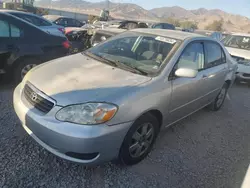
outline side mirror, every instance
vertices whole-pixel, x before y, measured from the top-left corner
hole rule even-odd
[[[175,71],[175,75],[179,77],[194,78],[197,76],[198,72],[197,70],[186,68],[180,68]]]

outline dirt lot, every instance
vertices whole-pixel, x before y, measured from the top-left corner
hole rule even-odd
[[[67,188],[72,187],[95,188],[120,187],[139,188],[152,187],[169,188],[176,187],[183,188],[196,187],[219,188],[240,188],[250,161],[250,88],[244,85],[240,85],[232,88],[223,108],[218,112],[210,112],[202,110],[169,129],[162,132],[161,133],[153,150],[148,158],[138,165],[130,167],[123,167],[108,163],[97,167],[87,168],[80,164],[75,164],[61,159],[46,151],[24,132],[14,112],[12,102],[12,92],[13,88],[10,86],[4,87],[0,85],[0,187],[28,187],[32,188],[39,187],[53,187]]]

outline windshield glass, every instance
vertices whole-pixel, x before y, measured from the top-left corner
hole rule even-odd
[[[86,53],[90,53],[93,55],[103,59],[114,63],[118,67],[124,68],[125,66],[148,74],[152,74],[156,73],[160,71],[163,64],[167,62],[167,60],[174,50],[176,45],[177,47],[180,43],[180,41],[171,38],[163,37],[155,35],[151,35],[134,32],[126,32],[109,39],[105,42],[98,45],[89,49]]]
[[[250,50],[250,36],[242,36],[232,35],[228,35],[227,37],[223,39],[223,42],[226,47],[230,47],[242,49],[246,50]]]

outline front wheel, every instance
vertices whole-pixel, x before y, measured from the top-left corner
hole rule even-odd
[[[229,85],[226,83],[225,82],[219,93],[215,99],[211,104],[210,107],[213,111],[218,111],[222,106],[225,100],[227,93]]]
[[[134,123],[128,132],[121,147],[119,155],[120,162],[121,162],[126,165],[131,165],[139,163],[142,160],[146,157],[151,150],[159,131],[159,123],[156,117],[149,113],[143,115],[137,120]]]
[[[33,68],[39,64],[41,64],[39,63],[41,62],[36,59],[31,58],[28,58],[24,59],[20,61],[16,62],[16,66],[14,68],[14,79],[16,83],[17,83],[21,82],[26,74]]]

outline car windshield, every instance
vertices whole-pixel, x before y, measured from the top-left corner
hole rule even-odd
[[[226,47],[230,47],[242,49],[246,50],[250,50],[250,36],[242,36],[232,35],[228,35],[228,36],[224,38],[222,42],[223,42]]]
[[[131,70],[135,70],[139,73],[143,73],[148,75],[158,73],[161,69],[163,64],[167,63],[171,55],[176,48],[180,43],[180,41],[172,38],[153,35],[145,34],[134,32],[129,31],[116,36],[109,39],[109,40],[87,50],[85,53],[100,58],[104,60],[103,62],[110,62],[114,65],[121,68],[127,67]]]

